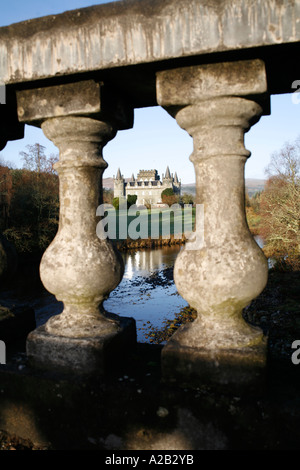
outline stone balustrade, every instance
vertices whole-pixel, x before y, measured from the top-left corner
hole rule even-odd
[[[59,161],[56,165],[60,184],[59,194],[60,202],[59,227],[57,235],[45,252],[41,262],[40,271],[41,279],[47,290],[55,295],[65,305],[62,313],[49,319],[45,325],[36,329],[27,337],[27,354],[31,364],[37,367],[74,370],[79,373],[91,373],[104,374],[116,355],[135,344],[135,324],[133,319],[119,318],[104,311],[102,304],[109,294],[121,281],[124,270],[122,258],[108,238],[99,240],[96,233],[97,218],[96,213],[98,205],[102,203],[102,175],[107,165],[102,156],[102,147],[114,137],[119,129],[131,128],[133,120],[132,109],[128,108],[100,83],[92,80],[57,86],[17,92],[18,114],[21,121],[28,123],[39,123],[44,133],[59,149]]]
[[[196,224],[194,235],[177,257],[174,270],[174,279],[179,292],[198,313],[196,320],[181,327],[172,337],[163,351],[162,367],[165,379],[189,382],[193,380],[208,382],[248,384],[254,380],[255,384],[266,363],[266,340],[261,330],[248,325],[242,318],[242,309],[248,305],[252,299],[259,295],[266,285],[268,274],[267,260],[251,235],[246,221],[244,203],[245,199],[244,166],[250,152],[244,148],[244,135],[263,113],[264,95],[267,91],[265,68],[262,61],[253,61],[215,64],[170,70],[157,73],[157,91],[158,101],[194,139],[194,149],[190,158],[194,165],[196,178],[196,204],[203,205],[204,220]],[[204,224],[204,238],[200,244],[202,234],[197,233],[197,226],[201,231]]]
[[[27,336],[27,352],[33,366],[63,368],[83,373],[105,373],[113,355],[121,354],[135,343],[135,326],[132,319],[115,317],[103,310],[102,303],[122,279],[123,267],[120,256],[108,240],[99,240],[96,235],[96,209],[101,201],[103,172],[107,166],[102,156],[102,147],[120,131],[133,127],[133,110],[138,107],[160,105],[193,137],[194,149],[191,158],[195,168],[197,196],[195,201],[204,208],[204,240],[197,246],[198,230],[176,260],[174,275],[178,291],[197,312],[196,321],[179,329],[162,351],[162,378],[167,381],[247,385],[254,383],[266,366],[266,340],[260,331],[245,323],[241,315],[242,309],[264,289],[267,279],[267,262],[248,230],[244,207],[244,165],[250,153],[244,146],[244,135],[263,114],[269,114],[269,94],[287,92],[295,76],[294,61],[289,60],[289,53],[299,50],[299,2],[286,0],[280,2],[244,0],[213,2],[193,0],[158,2],[140,0],[97,6],[0,28],[0,82],[7,85],[9,102],[0,112],[0,147],[5,146],[7,140],[22,138],[24,124],[41,127],[45,135],[59,148],[60,214],[58,234],[43,256],[40,271],[44,286],[64,303],[64,311]],[[4,123],[6,114],[11,118]]]

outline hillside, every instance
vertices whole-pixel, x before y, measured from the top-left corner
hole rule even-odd
[[[114,184],[113,182],[113,178],[111,177],[109,178],[103,178],[103,187],[106,189],[113,189]]]
[[[250,197],[256,192],[263,190],[265,182],[265,180],[261,179],[246,179],[246,189]],[[189,184],[182,184],[182,189],[181,193],[183,194],[186,193],[190,194],[195,195],[195,183],[191,183]],[[113,189],[113,178],[109,177],[111,178],[104,178],[103,181],[103,187],[107,189]]]
[[[265,181],[266,180],[260,179],[246,179],[246,189],[250,197],[255,193],[263,190],[264,189]]]
[[[255,193],[264,189],[265,180],[261,179],[246,179],[246,190],[248,193],[250,197]],[[195,195],[195,185],[196,184],[193,183],[189,184],[182,184],[182,189],[181,194],[186,193],[190,194]]]

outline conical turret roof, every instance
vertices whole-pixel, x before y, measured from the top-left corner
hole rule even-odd
[[[165,179],[171,179],[171,175],[170,172],[169,167],[168,165],[166,171],[165,175]]]
[[[122,174],[121,176],[120,168],[118,168],[118,173],[117,171],[116,179],[120,180],[121,178],[122,180]]]

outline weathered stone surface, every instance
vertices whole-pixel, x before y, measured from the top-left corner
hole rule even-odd
[[[300,40],[300,26],[298,21],[300,6],[298,1],[283,0],[279,2],[272,0],[262,1],[242,0],[225,0],[221,2],[213,0],[169,0],[164,2],[149,0],[115,2],[27,21],[0,29],[0,82],[14,83],[48,77],[165,60],[175,58],[181,58],[214,52],[226,51],[296,42]]]
[[[100,92],[101,84],[91,80],[87,80],[69,84],[65,84],[49,87],[17,91],[18,117],[20,122],[42,121],[48,118],[72,115],[89,115],[101,112],[101,103]]]
[[[194,325],[185,325],[174,334],[162,352],[162,378],[167,383],[172,383],[187,387],[196,387],[200,385],[211,386],[216,390],[230,391],[230,393],[261,393],[265,390],[267,382],[266,377],[267,355],[267,339],[258,328],[248,326],[248,344],[238,345],[236,338],[240,334],[235,323],[227,326],[225,321],[225,329],[220,328],[219,322],[209,330],[208,325],[203,324],[201,329]],[[208,331],[213,338],[214,347],[206,340]],[[224,340],[227,336],[228,345],[224,348]],[[228,341],[231,335],[231,345]],[[186,344],[189,337],[190,344]],[[198,341],[192,342],[197,337]]]
[[[161,381],[160,346],[140,343],[129,357],[114,365],[105,381],[102,377],[87,377],[80,374],[67,375],[60,371],[32,368],[24,355],[18,355],[0,367],[1,398],[0,403],[0,429],[25,439],[29,439],[36,445],[55,450],[102,450],[119,456],[118,451],[149,450],[151,455],[163,455],[165,451],[236,450],[298,450],[300,437],[299,378],[297,367],[283,354],[284,362],[279,367],[278,355],[270,348],[267,386],[263,395],[259,387],[252,394],[248,388],[235,390],[232,394],[226,392],[226,386],[196,386],[192,389]],[[195,452],[194,464],[203,456]],[[107,455],[103,452],[103,463]],[[174,452],[167,453],[174,456]]]
[[[133,319],[124,317],[117,321],[118,327],[114,330],[107,332],[104,328],[93,336],[88,336],[69,337],[49,333],[44,326],[39,327],[28,335],[26,352],[30,365],[35,368],[39,368],[44,370],[61,371],[72,374],[89,375],[97,377],[107,375],[114,364],[119,363],[126,354],[133,350],[136,344],[136,333],[135,322]]]
[[[211,376],[211,381],[243,383],[245,379],[241,371],[246,357],[247,380],[251,380],[251,355],[253,378],[256,374],[257,364],[264,364],[266,355],[265,339],[261,330],[250,327],[241,317],[242,309],[265,288],[268,274],[267,260],[253,238],[247,225],[244,207],[245,194],[244,181],[244,164],[250,153],[244,146],[244,134],[260,117],[263,111],[261,106],[252,99],[229,95],[238,91],[251,96],[251,71],[249,84],[243,79],[238,86],[239,78],[235,65],[223,67],[216,63],[215,68],[218,73],[223,69],[224,76],[219,79],[221,83],[231,82],[228,88],[229,96],[221,96],[227,92],[216,89],[216,96],[205,99],[209,89],[208,83],[214,75],[210,67],[197,68],[196,73],[192,73],[190,83],[184,71],[182,75],[183,88],[190,87],[193,91],[187,95],[187,105],[178,106],[184,96],[177,97],[176,91],[179,87],[180,71],[170,71],[171,78],[176,77],[174,89],[171,93],[166,78],[167,72],[158,75],[159,92],[158,99],[161,104],[173,104],[171,111],[180,126],[192,136],[194,141],[194,150],[190,158],[195,167],[196,179],[196,203],[203,205],[204,213],[203,220],[197,220],[194,235],[177,257],[174,269],[174,278],[178,291],[191,307],[197,309],[197,318],[187,327],[181,328],[164,348],[163,361],[165,373],[170,379],[181,376],[184,370],[188,383],[190,374],[194,377],[198,370],[200,382]],[[265,91],[265,79],[261,80],[263,72],[259,63],[258,70],[258,84],[252,89]],[[206,374],[203,370],[212,372],[215,368],[215,373]]]
[[[41,279],[47,290],[55,295],[57,299],[64,302],[64,311],[60,316],[51,318],[46,325],[47,331],[67,336],[91,336],[100,334],[105,329],[108,333],[116,330],[118,326],[113,322],[108,321],[99,310],[99,306],[122,279],[124,268],[122,258],[108,239],[100,240],[96,233],[96,210],[100,202],[100,186],[103,171],[107,165],[101,155],[102,147],[117,131],[109,124],[89,118],[71,116],[47,120],[42,125],[43,131],[60,149],[60,159],[56,167],[59,174],[60,186],[60,217],[58,234],[43,255],[40,268]]]
[[[132,107],[125,106],[115,92],[110,91],[108,86],[100,82],[93,80],[82,80],[63,84],[16,91],[18,119],[22,123],[29,123],[40,127],[43,121],[50,118],[73,116],[91,116],[108,120],[119,129],[124,129],[131,128],[133,124],[133,116]]]
[[[115,126],[121,111],[121,116],[131,115],[123,112],[122,104],[115,107],[116,99],[112,100],[109,115],[112,119],[102,110],[102,103],[98,94],[100,87],[95,82],[90,82],[86,97],[90,96],[95,108],[89,111],[93,118],[81,115],[73,116],[74,109],[83,114],[85,90],[83,83],[64,87],[61,96],[64,105],[60,111],[67,115],[56,117],[55,99],[51,99],[51,92],[47,90],[34,90],[30,98],[45,92],[50,102],[50,119],[42,119],[41,127],[45,134],[59,149],[59,162],[55,165],[59,175],[59,187],[60,207],[59,228],[56,236],[43,255],[40,267],[41,280],[48,291],[54,294],[65,305],[62,313],[49,319],[42,330],[38,330],[27,338],[27,353],[34,358],[33,363],[44,364],[45,368],[54,363],[50,352],[53,348],[54,361],[59,367],[93,370],[103,369],[108,348],[116,343],[116,351],[120,342],[124,348],[124,343],[119,339],[124,337],[122,323],[118,318],[109,318],[102,308],[102,303],[122,279],[124,268],[122,257],[108,239],[98,239],[96,231],[97,220],[96,213],[97,207],[102,201],[102,174],[107,165],[102,156],[102,148],[119,130]],[[30,100],[26,119],[42,118],[43,111],[39,110],[35,113]],[[26,108],[26,100],[21,94],[20,101]],[[83,90],[83,98],[76,96]]]
[[[267,82],[265,66],[262,60],[243,60],[245,61],[227,62],[187,67],[158,72],[157,75],[157,99],[159,104],[164,107],[181,105],[182,106],[188,103],[196,103],[209,98],[214,98],[220,96],[244,96],[259,95],[267,91]]]

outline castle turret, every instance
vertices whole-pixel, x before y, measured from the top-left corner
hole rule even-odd
[[[114,197],[121,197],[125,196],[125,181],[121,173],[120,168],[118,168],[117,174],[115,178],[114,176]]]
[[[172,176],[170,172],[169,166],[167,166],[166,173],[164,174],[162,184],[163,182],[163,190],[167,188],[173,188],[173,180]]]
[[[175,174],[173,183],[173,187],[174,193],[180,194],[181,192],[181,183],[178,178],[177,173],[176,171]]]
[[[166,172],[164,176],[164,179],[169,179],[167,180],[171,179],[170,180],[172,179],[171,176],[169,168],[169,166],[167,166]]]

